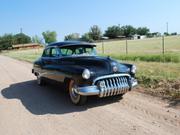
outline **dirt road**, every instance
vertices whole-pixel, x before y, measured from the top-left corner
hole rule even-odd
[[[69,100],[68,95],[61,91],[62,87],[50,84],[45,87],[41,87],[36,84],[35,78],[31,73],[32,65],[28,63],[19,61],[2,56],[0,56],[0,135],[97,135],[122,135],[135,134],[139,135],[143,134],[154,135],[180,135],[180,109],[169,107],[168,103],[160,100],[156,98],[133,91],[126,94],[123,98],[124,99],[112,98],[99,99],[91,97],[85,106],[73,106]]]

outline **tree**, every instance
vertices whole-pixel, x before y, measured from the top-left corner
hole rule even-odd
[[[119,36],[123,35],[123,33],[120,27],[115,25],[114,26],[108,27],[106,31],[105,32],[104,36],[111,38],[111,39],[116,38]]]
[[[50,44],[48,43],[56,42],[57,41],[56,37],[57,39],[57,33],[54,31],[46,31],[42,33],[43,37],[45,41],[45,43]]]
[[[165,32],[164,33],[165,36],[169,36],[169,33]]]
[[[86,33],[82,35],[81,40],[84,41],[88,42],[92,42],[93,40],[90,35],[89,33]]]
[[[73,34],[66,35],[64,39],[65,41],[70,40],[79,40],[80,39],[80,35],[77,33],[71,33]]]
[[[32,42],[34,43],[43,44],[43,40],[42,42],[43,39],[42,39],[36,35],[32,37]]]
[[[31,43],[31,38],[27,35],[24,34],[24,33],[21,33],[14,35],[13,40],[13,44],[22,44]]]
[[[122,26],[121,28],[124,36],[129,37],[135,34],[136,32],[136,28],[134,28],[134,27],[130,25],[125,25],[127,26]]]
[[[170,34],[172,35],[177,35],[177,32],[173,32],[173,33]]]
[[[0,50],[5,50],[12,47],[13,41],[13,35],[11,34],[5,34],[1,37],[0,38]]]
[[[148,34],[150,30],[146,27],[140,27],[136,29],[136,34],[141,35],[147,35]]]
[[[101,39],[101,33],[102,33],[100,28],[96,25],[95,25],[91,27],[89,33],[90,37],[94,40],[98,40]]]

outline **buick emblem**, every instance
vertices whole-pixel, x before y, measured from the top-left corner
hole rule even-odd
[[[113,72],[117,72],[118,70],[117,66],[113,66]]]

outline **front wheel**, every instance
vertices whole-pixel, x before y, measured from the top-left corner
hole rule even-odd
[[[80,95],[76,93],[77,86],[74,80],[70,80],[69,85],[69,92],[70,98],[73,104],[77,105],[81,105],[85,103],[87,101],[87,97],[85,96]]]

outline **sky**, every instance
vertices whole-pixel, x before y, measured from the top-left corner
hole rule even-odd
[[[157,32],[164,33],[166,30],[166,23],[168,22],[169,29],[169,33],[176,32],[180,33],[180,0],[0,0],[0,35],[3,35],[5,33],[9,33],[16,34],[20,32],[21,27],[24,33],[31,36],[37,35],[42,36],[41,32],[48,30],[52,31],[56,31],[58,35],[58,41],[63,40],[65,35],[72,33],[78,33],[82,34],[89,31],[90,27],[93,25],[98,25],[102,31],[106,30],[108,26],[117,25],[131,25],[135,27],[141,27],[145,26],[150,28],[151,32]]]

